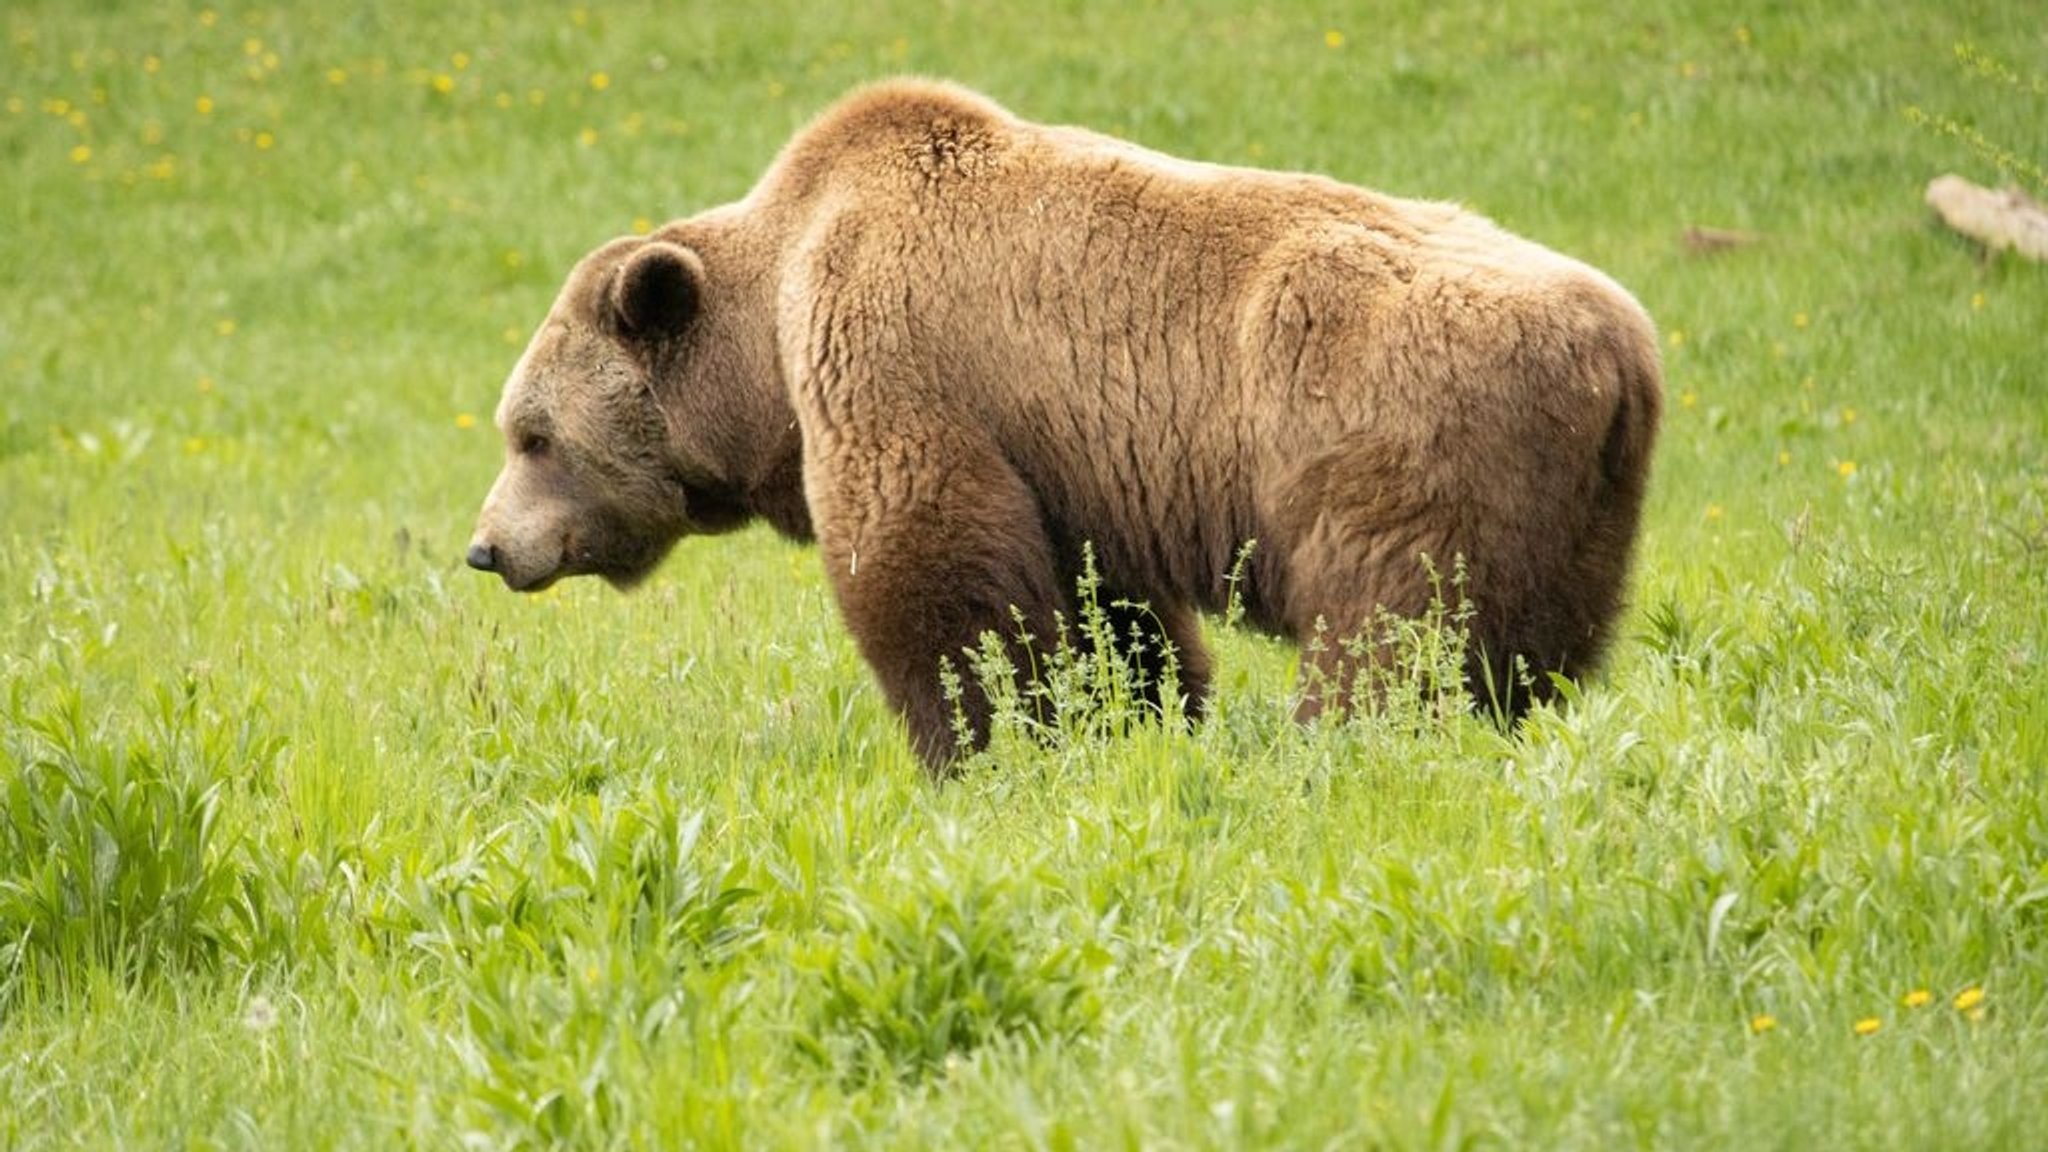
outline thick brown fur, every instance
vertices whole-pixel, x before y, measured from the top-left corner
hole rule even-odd
[[[1397,199],[1319,177],[1188,163],[1082,130],[1030,124],[962,88],[903,79],[856,92],[798,133],[745,200],[601,248],[581,262],[509,382],[498,415],[510,458],[484,509],[469,560],[526,589],[581,571],[630,584],[682,537],[764,518],[790,537],[816,537],[847,624],[926,763],[939,771],[960,752],[939,671],[990,630],[1018,643],[1017,618],[1042,649],[1071,620],[1084,548],[1092,548],[1105,602],[1148,603],[1118,622],[1177,652],[1179,683],[1198,711],[1211,671],[1196,620],[1237,594],[1250,624],[1300,641],[1333,697],[1312,694],[1303,713],[1343,702],[1344,648],[1309,641],[1361,633],[1383,612],[1413,617],[1441,593],[1429,574],[1464,563],[1473,688],[1516,712],[1548,690],[1547,672],[1583,676],[1601,657],[1623,596],[1662,399],[1654,328],[1633,298],[1605,276],[1451,205]],[[970,685],[964,704],[972,742],[985,738],[988,702]]]

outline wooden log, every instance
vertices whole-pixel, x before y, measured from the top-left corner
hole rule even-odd
[[[1977,240],[1993,251],[2011,248],[2034,261],[2048,260],[2048,210],[2016,188],[1989,189],[1952,174],[1936,178],[1927,187],[1925,199],[1951,229]]]

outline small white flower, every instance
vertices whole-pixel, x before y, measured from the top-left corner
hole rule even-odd
[[[276,1025],[278,1017],[276,1010],[270,1000],[266,996],[258,995],[249,1000],[242,1019],[243,1026],[251,1031],[260,1033],[268,1031]]]

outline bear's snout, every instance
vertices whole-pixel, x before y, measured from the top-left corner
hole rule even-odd
[[[464,557],[469,568],[496,575],[514,592],[537,592],[545,589],[562,577],[586,570],[570,567],[566,549],[560,554],[544,554],[513,539],[501,543],[489,536],[480,536],[469,545]]]

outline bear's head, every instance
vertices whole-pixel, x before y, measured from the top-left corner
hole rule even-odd
[[[506,447],[507,459],[483,506],[466,560],[474,568],[499,574],[514,591],[538,591],[569,575],[597,575],[623,589],[646,577],[683,535],[726,531],[751,519],[745,472],[758,471],[764,446],[752,434],[762,384],[747,373],[740,346],[708,312],[705,269],[698,251],[671,240],[635,236],[608,244],[582,259],[507,381],[495,417]]]

